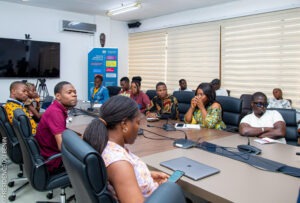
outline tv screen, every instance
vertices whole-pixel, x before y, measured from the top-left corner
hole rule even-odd
[[[3,78],[7,77],[8,78],[20,77],[29,78],[60,78],[60,43],[54,42],[48,42],[16,39],[0,38],[0,77]]]

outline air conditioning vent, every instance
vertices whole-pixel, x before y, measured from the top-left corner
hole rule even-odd
[[[81,22],[71,21],[63,20],[62,23],[62,30],[65,31],[78,32],[83,33],[94,34],[96,31],[96,24],[83,23]]]

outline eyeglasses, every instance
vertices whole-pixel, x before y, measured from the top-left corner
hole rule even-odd
[[[258,102],[253,102],[256,106],[256,107],[260,108],[265,107],[265,109],[268,105],[268,103]]]

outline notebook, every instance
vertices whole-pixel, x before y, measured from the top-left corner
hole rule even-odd
[[[220,170],[216,168],[206,165],[191,159],[184,157],[181,157],[177,158],[162,162],[159,164],[170,169],[175,170],[180,170],[186,173],[183,175],[194,180],[198,180],[212,175],[220,172]]]

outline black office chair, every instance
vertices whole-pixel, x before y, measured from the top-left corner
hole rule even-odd
[[[285,138],[287,142],[287,144],[292,145],[299,146],[298,141],[299,136],[298,129],[298,125],[296,119],[296,110],[294,109],[289,109],[275,108],[271,108],[267,110],[275,110],[279,112],[282,116],[286,124],[286,134]]]
[[[6,142],[7,155],[12,162],[19,165],[20,169],[20,171],[18,174],[18,178],[12,178],[8,183],[8,187],[13,187],[15,182],[18,181],[25,181],[22,185],[12,192],[9,198],[10,201],[14,201],[16,197],[17,192],[21,190],[23,188],[28,184],[27,178],[23,177],[23,165],[22,167],[23,162],[22,155],[20,147],[19,142],[13,130],[11,125],[8,120],[6,112],[3,106],[0,106],[0,129],[1,135],[5,138]]]
[[[184,116],[186,112],[187,112],[190,107],[191,102],[192,98],[196,95],[192,92],[186,91],[174,91],[173,94],[174,98],[175,96],[178,102],[178,105],[179,117],[182,122],[184,120]]]
[[[117,86],[107,86],[107,87],[109,94],[110,97],[117,95],[118,95],[121,89],[121,87]]]
[[[50,106],[54,99],[54,97],[52,96],[46,96],[42,102],[41,108],[45,110]]]
[[[92,148],[89,144],[85,142],[74,132],[70,130],[66,130],[63,132],[62,151],[62,158],[66,169],[68,173],[75,192],[76,202],[81,203],[89,202],[90,203],[112,203],[116,202],[109,192],[107,186],[107,174],[105,165],[99,153]],[[180,187],[174,183],[167,183],[160,186],[146,201],[148,203],[155,203],[159,202],[170,203],[184,203],[185,199],[182,191]]]
[[[238,132],[239,123],[241,118],[242,102],[242,100],[240,99],[228,96],[217,96],[216,99],[216,101],[220,103],[222,107],[223,114],[222,115],[222,119],[226,125],[226,129],[224,129],[225,131],[234,132]]]
[[[240,97],[240,98],[242,101],[242,106],[241,119],[246,115],[252,112],[251,101],[252,103],[252,94],[242,94]]]
[[[150,100],[152,100],[154,96],[158,95],[156,94],[156,90],[147,90],[146,93]]]
[[[61,202],[66,202],[65,193],[65,188],[71,185],[68,176],[66,172],[62,172],[54,175],[49,174],[46,164],[50,161],[56,158],[61,156],[61,154],[57,154],[52,156],[46,160],[41,156],[40,151],[38,144],[32,135],[31,126],[29,119],[21,109],[16,109],[14,112],[13,124],[13,128],[19,141],[23,157],[24,167],[24,171],[25,175],[28,179],[32,187],[38,191],[49,191],[57,188],[61,188]]]

